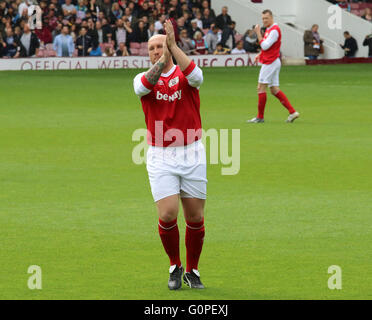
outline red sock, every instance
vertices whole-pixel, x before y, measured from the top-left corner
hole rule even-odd
[[[282,104],[289,112],[291,114],[297,111],[293,108],[290,102],[286,96],[282,91],[279,91],[275,96],[279,99]]]
[[[186,272],[191,272],[192,269],[198,269],[198,264],[203,245],[205,232],[204,223],[204,217],[203,220],[199,222],[190,222],[186,221],[186,234],[185,238],[186,248],[186,257],[187,263],[186,268]]]
[[[177,223],[177,219],[169,222],[165,222],[159,219],[159,227],[158,225],[159,234],[165,250],[170,260],[170,265],[175,265],[181,266],[180,256],[179,251],[179,231]]]
[[[264,118],[264,114],[267,98],[267,96],[266,92],[263,92],[258,94],[258,113],[257,118],[263,119]]]

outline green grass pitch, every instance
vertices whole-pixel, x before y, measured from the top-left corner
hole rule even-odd
[[[193,291],[185,287],[175,293],[167,289],[168,259],[163,251],[157,230],[157,214],[151,195],[145,166],[134,165],[130,154],[136,143],[131,140],[133,130],[144,127],[144,117],[139,101],[132,91],[132,79],[139,70],[31,72],[0,72],[0,299],[296,299],[372,299],[372,112],[371,93],[372,65],[347,65],[340,66],[282,67],[281,87],[301,114],[301,118],[293,124],[285,124],[287,112],[274,97],[268,97],[265,125],[248,125],[244,121],[256,115],[258,68],[226,68],[204,69],[204,83],[201,89],[201,109],[204,129],[241,129],[241,169],[237,176],[221,176],[221,165],[208,165],[208,197],[206,207],[206,239],[199,267],[206,290]],[[342,290],[328,290],[328,268],[331,264],[342,267]],[[42,290],[28,290],[29,265],[39,265],[42,269]],[[181,259],[185,263],[184,236],[186,228],[180,211]]]

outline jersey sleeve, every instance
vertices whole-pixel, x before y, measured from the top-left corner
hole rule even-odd
[[[279,38],[279,34],[277,30],[272,30],[266,40],[262,40],[260,43],[262,49],[266,51],[266,50],[270,49],[270,48]]]
[[[203,82],[203,73],[201,69],[192,61],[191,62],[187,68],[183,71],[183,73],[187,79],[190,86],[194,87],[199,89],[201,85]]]
[[[140,97],[144,96],[151,92],[154,87],[154,85],[150,84],[148,80],[146,79],[145,74],[147,72],[142,72],[135,77],[133,82],[134,90],[135,94]]]

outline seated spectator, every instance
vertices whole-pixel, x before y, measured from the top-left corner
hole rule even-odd
[[[208,49],[208,51],[211,55],[216,49],[218,41],[218,34],[219,30],[217,26],[213,25],[213,26],[210,31],[209,31],[205,37],[205,41],[207,45]]]
[[[112,15],[115,19],[116,20],[121,19],[121,18],[123,14],[123,12],[120,7],[118,2],[114,2],[112,5],[111,13]]]
[[[75,8],[76,10],[76,17],[79,19],[85,19],[86,17],[86,13],[88,12],[88,8],[87,7],[84,3],[84,0],[78,0],[78,3]]]
[[[23,57],[32,57],[38,54],[39,49],[40,45],[39,39],[37,38],[36,34],[31,32],[28,23],[26,23],[25,25],[24,23],[23,33],[20,39],[20,47],[21,45],[20,56]]]
[[[367,35],[363,43],[363,46],[367,46],[369,47],[369,51],[368,56],[370,58],[372,58],[372,34],[368,35]]]
[[[92,41],[91,37],[87,35],[87,31],[86,27],[82,27],[80,30],[80,35],[76,40],[76,47],[78,50],[78,55],[79,57],[84,56],[88,56],[92,50]]]
[[[195,19],[196,21],[197,26],[199,29],[203,29],[203,26],[202,15],[199,11],[196,15]]]
[[[316,24],[314,24],[311,30],[306,30],[304,34],[303,40],[304,40],[304,56],[311,60],[316,60],[321,53],[321,46],[323,42],[324,41],[320,39],[320,36],[318,32],[319,26]]]
[[[345,57],[350,58],[351,58],[355,57],[357,50],[358,52],[358,47],[357,42],[350,34],[348,31],[345,31],[344,34],[345,40],[344,45],[340,44],[341,48],[343,49],[345,53]]]
[[[194,37],[195,49],[196,53],[201,55],[206,54],[208,53],[207,49],[208,49],[204,39],[203,40],[203,36],[202,32],[198,31],[196,33],[195,31]]]
[[[13,34],[13,31],[11,27],[7,27],[5,30],[6,34],[3,39],[2,45],[3,49],[2,55],[7,58],[18,58],[20,54],[20,45],[18,37]]]
[[[65,19],[69,19],[71,16],[76,15],[77,11],[75,6],[71,3],[71,0],[65,0],[65,2],[62,6],[63,14]]]
[[[208,29],[212,26],[210,25],[215,22],[214,16],[213,18],[210,13],[210,9],[206,8],[203,12],[202,21],[202,28],[204,29]]]
[[[191,26],[188,33],[189,37],[193,39],[196,32],[200,32],[203,33],[201,29],[197,26],[197,20],[195,19],[194,18],[191,22]]]
[[[372,22],[372,12],[371,8],[366,8],[365,11],[364,16],[363,14],[362,18],[370,22]]]
[[[260,47],[258,41],[257,35],[252,28],[251,30],[247,30],[243,37],[244,44],[243,45],[243,46],[247,53],[248,52],[252,53],[256,53],[259,51]]]
[[[116,51],[116,55],[119,56],[129,56],[129,53],[126,46],[125,47],[125,43],[121,42],[120,44],[119,42],[119,49]]]
[[[103,52],[102,56],[107,57],[115,57],[116,55],[116,54],[112,47],[106,47],[104,53]]]
[[[231,25],[232,20],[230,16],[229,14],[228,16],[228,7],[226,6],[225,5],[222,9],[222,10],[221,14],[216,17],[216,25],[217,25],[219,29],[223,30],[230,25]]]
[[[163,30],[164,27],[163,26],[165,22],[166,18],[167,17],[163,14],[161,15],[160,15],[158,19],[155,23],[154,28],[155,26],[155,31],[158,33],[162,34],[164,33]]]
[[[179,46],[184,53],[189,55],[191,54],[195,54],[194,47],[195,49],[195,45],[193,41],[188,36],[188,34],[186,30],[185,29],[180,32],[180,39],[178,43]]]
[[[91,56],[102,56],[102,52],[99,44],[97,40],[95,40],[97,39],[93,40],[92,45],[92,49],[89,54]]]
[[[73,54],[75,47],[74,48],[74,43],[72,38],[69,34],[69,27],[65,24],[62,28],[61,33],[55,37],[53,44],[53,49],[57,52],[57,56],[60,57],[71,57]]]
[[[150,23],[148,29],[147,28],[148,35],[148,39],[149,39],[156,34],[155,31],[154,24],[152,23]]]
[[[132,41],[134,42],[143,43],[141,42],[146,42],[148,41],[148,37],[147,28],[146,28],[144,23],[143,20],[139,20],[137,25],[134,30],[133,35]]]
[[[222,37],[221,41],[224,47],[229,47],[227,48],[231,49],[235,47],[235,36],[236,32],[235,27],[236,23],[233,21],[231,21],[228,26],[225,27],[222,31]]]
[[[208,10],[208,15],[213,21],[217,18],[216,17],[214,10],[210,8],[210,4],[208,0],[203,0],[202,5],[202,9],[201,9],[203,17],[205,17],[205,11]]]
[[[245,41],[241,40],[237,42],[236,46],[231,52],[231,54],[246,54],[246,51],[244,49],[244,42]]]
[[[223,45],[220,41],[220,43],[218,43],[216,49],[213,54],[216,55],[225,55],[230,53],[230,49],[223,47]]]

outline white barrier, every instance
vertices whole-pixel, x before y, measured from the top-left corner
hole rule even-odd
[[[148,69],[151,65],[149,58],[147,57],[129,56],[131,57],[87,57],[65,58],[61,57],[39,58],[4,59],[0,59],[0,71],[13,70],[13,71],[30,70],[77,70],[100,69],[130,69],[143,68]],[[228,67],[249,66],[253,66],[256,54],[245,54],[241,55],[209,55],[189,56],[199,67]]]

